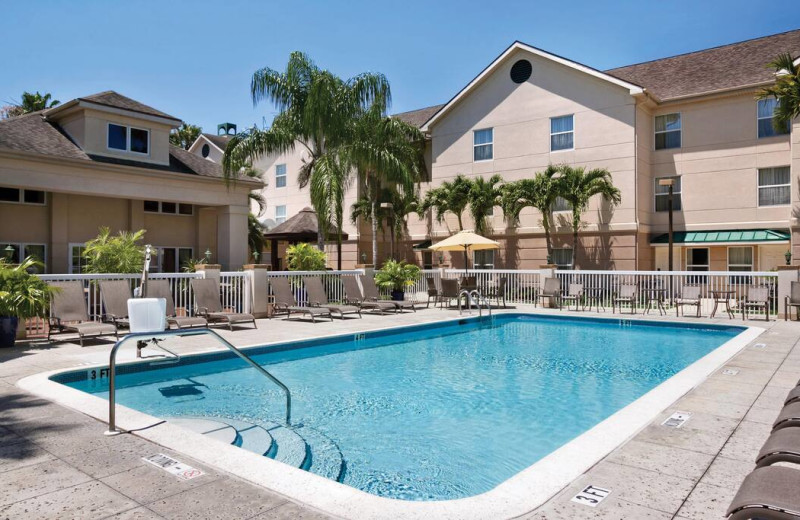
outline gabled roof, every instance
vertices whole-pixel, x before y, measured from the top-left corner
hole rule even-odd
[[[608,74],[588,66],[548,52],[516,40],[515,42],[502,53],[468,84],[429,118],[421,128],[424,132],[468,94],[488,76],[492,74],[511,54],[518,50],[523,50],[573,69],[616,85],[626,89],[633,95],[642,93],[643,89],[638,85]]]
[[[113,91],[109,90],[91,95],[77,98],[68,102],[47,110],[44,112],[46,116],[53,116],[64,110],[83,102],[137,113],[171,120],[180,123],[180,119],[170,115]]]
[[[392,116],[418,128],[422,127],[430,118],[445,105],[441,104],[420,109],[394,114]]]
[[[606,74],[642,86],[658,100],[664,101],[765,84],[775,80],[775,71],[768,68],[767,64],[779,55],[787,52],[794,56],[800,56],[800,29],[772,35],[652,61],[606,70]]]
[[[207,133],[202,133],[201,136],[208,140],[212,144],[216,147],[222,152],[224,152],[231,137],[230,135],[218,135]]]

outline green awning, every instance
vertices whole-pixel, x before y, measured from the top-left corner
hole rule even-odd
[[[427,251],[430,246],[432,245],[432,241],[430,239],[419,243],[412,246],[412,250],[415,251]]]
[[[693,231],[681,231],[673,233],[673,243],[678,244],[700,245],[734,243],[754,243],[758,242],[767,243],[782,243],[790,241],[790,233],[787,231],[768,229],[752,229],[748,230]],[[668,234],[660,234],[651,239],[650,243],[654,245],[661,244],[668,244]]]

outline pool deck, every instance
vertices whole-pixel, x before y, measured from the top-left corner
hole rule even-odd
[[[11,518],[230,518],[252,519],[329,518],[325,514],[293,502],[277,493],[251,483],[132,434],[105,437],[106,423],[32,395],[15,386],[21,378],[47,371],[107,362],[110,343],[95,341],[83,348],[73,343],[33,342],[0,351],[0,519]],[[768,329],[704,382],[661,413],[657,419],[544,504],[519,518],[546,519],[621,518],[629,519],[720,519],[745,475],[754,468],[753,461],[783,403],[783,399],[800,378],[800,322],[714,319],[685,318],[678,321],[757,326]],[[259,320],[258,329],[219,330],[222,335],[238,346],[433,322],[459,316],[457,311],[428,310],[412,313],[313,323],[282,319]],[[141,459],[157,453],[165,453],[206,472],[193,480],[181,480]],[[587,484],[612,491],[607,498],[594,508],[570,501]],[[693,414],[681,428],[669,428],[660,424],[676,410]],[[182,351],[217,349],[211,342],[198,339]],[[564,310],[561,314],[610,317],[611,313],[572,312]],[[517,312],[559,313],[517,305]],[[133,348],[121,351],[120,360],[133,359]],[[734,376],[722,372],[728,367],[737,370]]]

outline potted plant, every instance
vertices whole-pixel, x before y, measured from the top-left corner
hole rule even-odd
[[[375,277],[376,284],[382,288],[391,290],[392,299],[396,301],[400,301],[404,300],[404,292],[405,288],[413,285],[419,277],[420,269],[418,266],[403,261],[387,260],[381,269],[376,272]]]
[[[48,311],[50,298],[53,289],[37,276],[29,272],[32,268],[42,265],[29,256],[21,263],[16,266],[0,261],[0,347],[14,347],[19,321],[35,317],[44,317]]]

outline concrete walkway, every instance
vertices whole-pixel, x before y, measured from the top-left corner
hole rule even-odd
[[[49,370],[106,362],[110,343],[94,342],[83,348],[71,343],[48,344],[35,342],[0,351],[0,518],[327,518],[271,491],[249,483],[130,434],[113,437],[102,436],[106,425],[86,416],[27,394],[14,385],[21,377]],[[800,325],[795,323],[752,321],[747,324],[768,327],[767,331],[752,344],[630,440],[541,507],[523,518],[550,519],[611,518],[672,518],[693,519],[720,518],[743,478],[753,467],[753,458],[766,438],[786,394],[800,376]],[[429,310],[389,317],[379,316],[319,323],[260,319],[258,330],[220,331],[239,346],[435,321],[456,316],[456,311]],[[204,476],[184,481],[143,461],[142,457],[162,452],[206,472]],[[595,509],[570,500],[588,484],[612,491]],[[660,425],[674,411],[692,412],[690,420],[679,430]],[[210,342],[199,339],[191,344],[192,351],[217,348]],[[742,322],[717,319],[699,321],[738,324]],[[131,349],[122,353],[120,360],[134,357]],[[734,376],[723,373],[725,367],[739,370]],[[188,345],[172,345],[179,350],[188,351]]]

